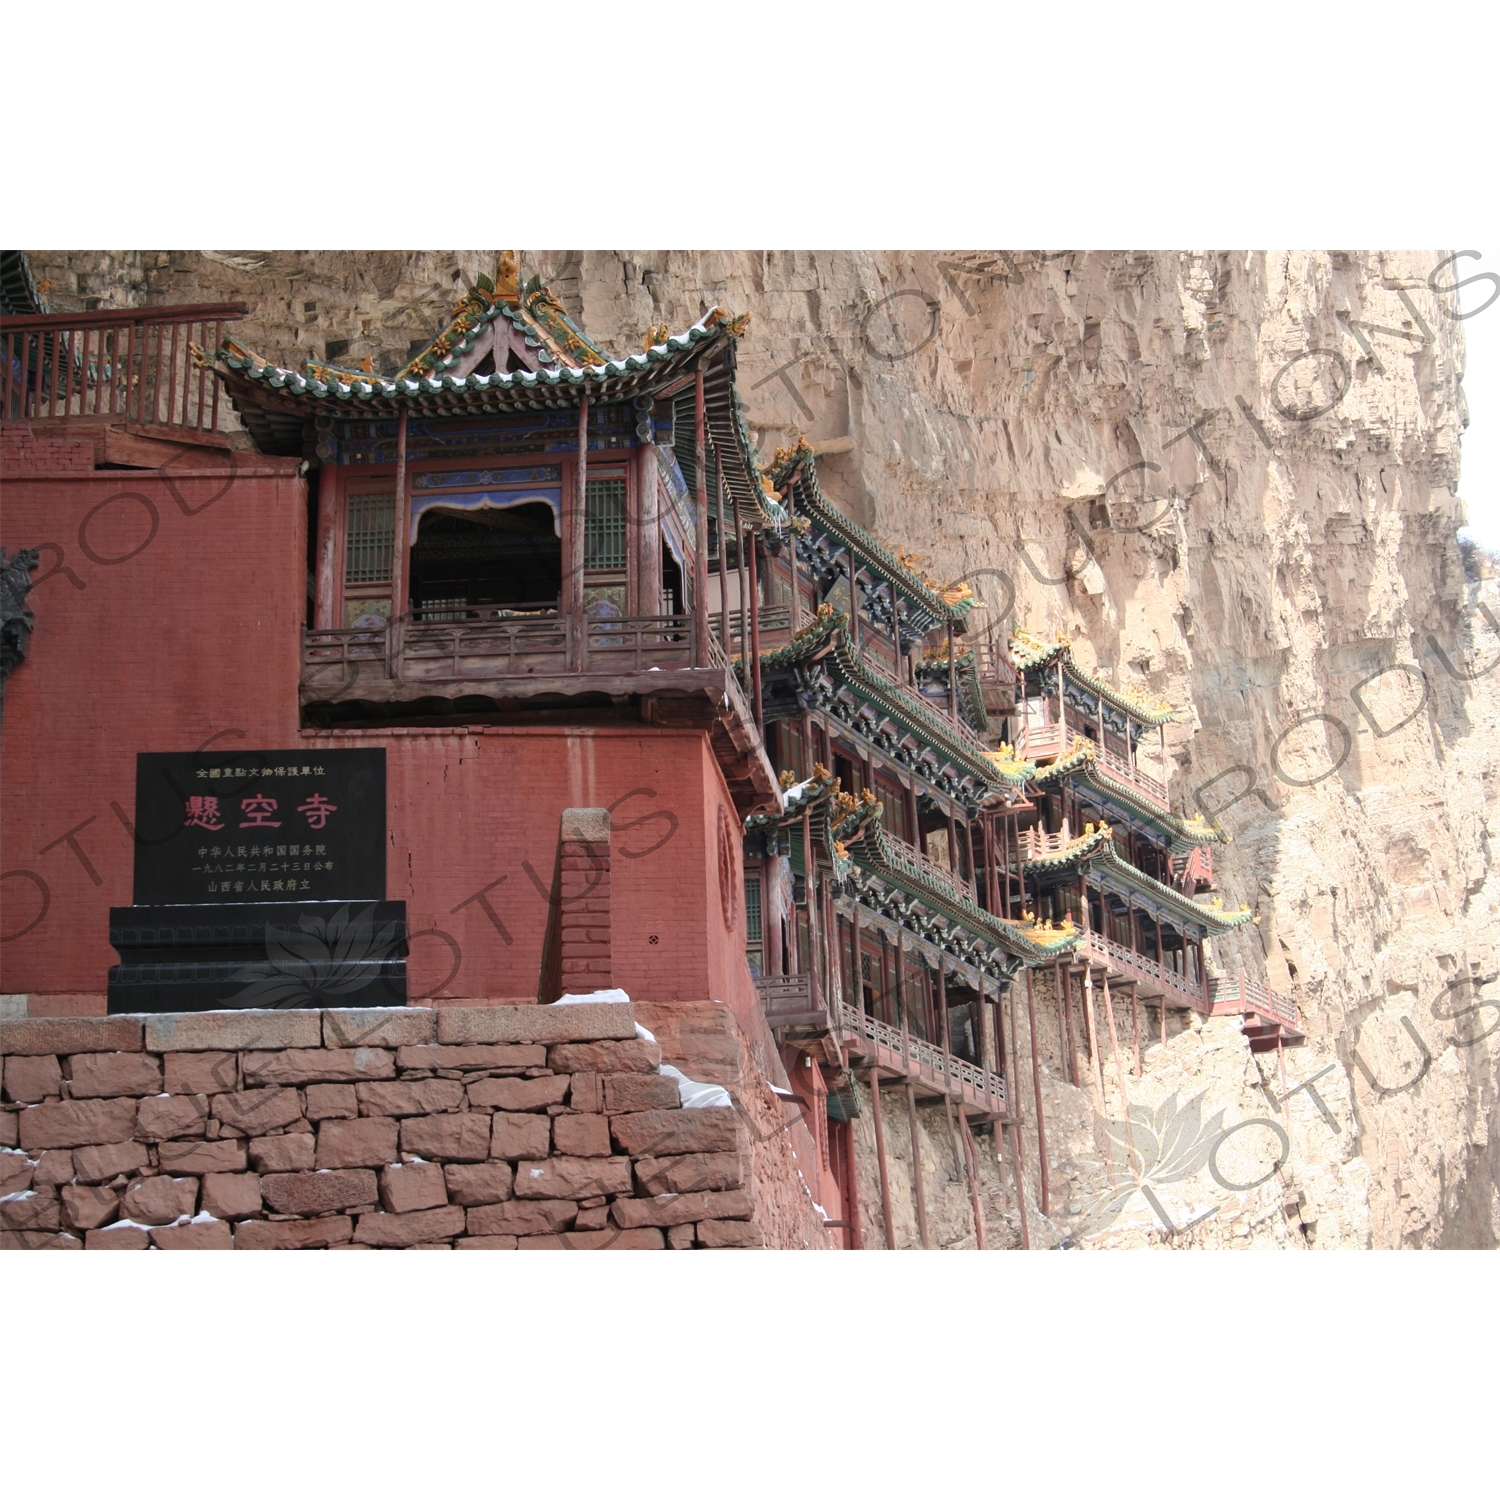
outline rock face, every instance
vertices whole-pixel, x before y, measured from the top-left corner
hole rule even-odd
[[[1462,339],[1447,252],[1089,253],[587,252],[523,252],[600,344],[625,353],[657,322],[679,329],[717,303],[755,315],[741,348],[739,384],[765,453],[803,433],[819,450],[823,490],[887,543],[917,551],[932,574],[968,577],[988,607],[985,630],[1067,631],[1082,663],[1182,706],[1165,742],[1175,806],[1219,820],[1235,841],[1216,860],[1226,905],[1252,905],[1260,924],[1220,943],[1215,962],[1299,988],[1310,1045],[1287,1056],[1285,1084],[1222,1018],[1144,1045],[1139,1077],[1101,1056],[1102,1096],[1071,1088],[1042,1048],[1052,1217],[1033,1219],[1032,1242],[1493,1247],[1500,1239],[1500,998],[1494,858],[1500,688],[1500,597],[1490,564],[1457,546]],[[400,364],[496,252],[403,255],[258,252],[31,254],[56,307],[243,298],[254,308],[239,334],[266,356]],[[1172,1115],[1199,1092],[1201,1121],[1273,1121],[1237,1133],[1199,1170],[1114,1204],[1130,1181],[1119,1143],[1108,1156],[1098,1113],[1124,1123],[1136,1111]],[[934,1243],[957,1242],[970,1226],[966,1194],[929,1192]],[[1028,1199],[1039,1187],[1030,1091],[1025,1090]],[[863,1221],[879,1223],[879,1185],[864,1184]],[[940,1121],[923,1162],[950,1150]]]

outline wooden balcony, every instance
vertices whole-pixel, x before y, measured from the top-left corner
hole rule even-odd
[[[1248,977],[1241,967],[1236,974],[1210,980],[1210,1015],[1239,1014],[1262,1016],[1283,1026],[1295,1029],[1299,1027],[1299,1009],[1295,996],[1284,995],[1271,989],[1264,982]]]
[[[1172,811],[1168,789],[1162,782],[1142,771],[1128,759],[1071,728],[1056,724],[1027,726],[1018,733],[1015,748],[1019,758],[1043,762],[1053,761],[1084,743],[1094,748],[1096,764],[1107,777],[1133,789],[1165,811]]]
[[[765,977],[756,981],[769,1026],[784,1033],[796,1033],[798,1042],[828,1038],[843,1056],[865,1067],[876,1067],[885,1075],[909,1078],[920,1095],[945,1097],[991,1117],[1003,1116],[1005,1095],[1002,1078],[840,1001],[836,1017],[814,1004],[810,976],[804,974]]]
[[[416,713],[423,721],[457,715],[470,719],[573,706],[635,710],[643,722],[664,727],[704,729],[710,733],[715,753],[741,813],[775,810],[780,804],[776,781],[739,680],[716,641],[710,640],[703,660],[697,660],[691,615],[599,620],[549,610],[541,611],[467,618],[403,616],[378,629],[303,629],[299,696],[306,721],[319,727],[390,724]]]
[[[992,641],[975,641],[973,646],[976,668],[986,709],[990,713],[1007,714],[1015,708],[1017,677],[1008,652],[1002,644]]]
[[[775,1029],[812,1030],[826,1033],[829,1026],[829,1018],[825,1010],[814,1004],[810,974],[764,976],[755,981],[768,1025]]]
[[[956,896],[978,904],[974,885],[948,866],[934,859],[915,846],[887,832],[887,857],[897,864],[904,863],[923,875],[948,889]]]
[[[1105,969],[1113,979],[1137,985],[1137,993],[1143,998],[1164,997],[1168,1004],[1208,1012],[1209,1006],[1202,987],[1189,981],[1186,976],[1095,931],[1086,932],[1077,951],[1078,956]]]
[[[898,1028],[878,1020],[849,1005],[839,1003],[839,1037],[845,1053],[863,1066],[876,1067],[884,1074],[909,1079],[920,1096],[948,1098],[992,1118],[1003,1118],[1006,1111],[1004,1081],[1000,1076],[957,1057]]]
[[[1295,996],[1285,995],[1246,975],[1242,966],[1234,976],[1210,978],[1206,986],[1191,984],[1183,975],[1096,932],[1089,931],[1077,951],[1086,961],[1104,968],[1112,980],[1134,985],[1141,998],[1164,998],[1169,1005],[1192,1009],[1209,1016],[1238,1015],[1246,1018],[1245,1032],[1253,1053],[1303,1045],[1306,1039],[1299,1026],[1299,1010]]]
[[[222,341],[225,325],[246,315],[245,303],[123,309],[0,318],[0,350],[4,350],[0,380],[0,415],[55,430],[112,429],[140,437],[202,442],[214,435],[226,447],[229,433],[219,433],[221,415],[229,416],[227,405],[221,407],[219,382],[207,369],[196,366],[190,346],[214,350]]]

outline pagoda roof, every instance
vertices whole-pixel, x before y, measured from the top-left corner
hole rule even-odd
[[[1175,721],[1178,713],[1164,700],[1150,701],[1144,693],[1132,688],[1121,689],[1106,683],[1080,666],[1073,657],[1071,638],[1060,633],[1054,641],[1047,642],[1023,629],[1017,629],[1011,634],[1010,647],[1016,670],[1021,673],[1032,672],[1051,665],[1061,659],[1065,675],[1088,692],[1100,698],[1121,713],[1135,719],[1139,723],[1153,726]]]
[[[806,518],[812,526],[832,536],[838,544],[859,557],[857,568],[900,593],[909,610],[916,612],[919,632],[924,635],[937,625],[951,622],[960,632],[977,602],[967,584],[942,585],[914,567],[908,555],[893,554],[823,496],[817,477],[815,452],[803,439],[794,447],[778,450],[764,473],[777,491],[793,490],[798,518]]]
[[[1112,776],[1107,766],[1099,760],[1093,741],[1081,739],[1055,761],[1031,771],[1030,777],[1040,787],[1066,780],[1075,780],[1086,785],[1102,799],[1120,805],[1132,816],[1156,829],[1171,839],[1174,853],[1196,846],[1229,841],[1229,837],[1220,826],[1208,823],[1200,813],[1188,819],[1162,808],[1138,789]]]
[[[821,605],[818,618],[785,645],[762,656],[762,671],[819,663],[833,670],[844,685],[922,742],[936,750],[960,772],[994,793],[1022,784],[1016,772],[996,761],[984,743],[965,727],[936,712],[900,684],[867,667],[853,648],[848,615]]]
[[[441,333],[397,373],[389,375],[309,361],[302,372],[270,362],[230,337],[211,355],[196,353],[221,379],[237,412],[261,452],[302,455],[305,428],[321,415],[347,420],[389,420],[405,412],[421,418],[492,416],[578,407],[585,395],[598,406],[646,396],[659,401],[688,387],[699,368],[703,369],[708,437],[723,454],[726,486],[748,516],[767,526],[785,525],[786,513],[775,496],[766,494],[758,452],[749,435],[734,382],[737,342],[748,326],[749,314],[737,317],[716,306],[680,334],[653,330],[656,340],[639,353],[609,357],[585,336],[536,277],[522,289],[497,288],[485,278],[458,304]],[[472,350],[486,325],[502,318],[518,329],[536,353],[538,369],[451,374]]]
[[[1214,898],[1216,904],[1206,906],[1139,870],[1118,854],[1112,833],[1107,824],[1086,824],[1084,832],[1060,849],[1023,861],[1023,874],[1037,875],[1075,868],[1093,868],[1102,875],[1107,874],[1111,885],[1124,886],[1144,898],[1146,903],[1164,908],[1182,921],[1200,924],[1207,935],[1217,936],[1243,925],[1253,917],[1248,907],[1238,912],[1224,911],[1221,898]]]
[[[1055,928],[1042,924],[1021,924],[996,917],[933,876],[906,852],[908,847],[887,833],[879,823],[870,824],[852,850],[855,861],[864,869],[919,900],[925,906],[983,940],[1030,965],[1046,962],[1075,946],[1082,938],[1082,930],[1069,924]]]

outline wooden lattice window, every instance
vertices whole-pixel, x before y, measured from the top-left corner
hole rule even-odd
[[[345,584],[354,584],[391,581],[394,538],[394,494],[357,494],[349,495],[345,559]]]
[[[618,570],[626,567],[626,485],[623,477],[587,480],[585,487],[585,567],[589,569]]]
[[[762,924],[761,881],[759,875],[745,875],[746,953],[747,961],[753,975],[758,978],[764,973],[764,964]]]

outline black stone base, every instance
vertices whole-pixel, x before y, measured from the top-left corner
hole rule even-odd
[[[321,902],[121,907],[110,910],[110,942],[123,960],[108,973],[108,1009],[111,1014],[232,1009],[285,1009],[400,1006],[406,1003],[407,924],[405,902]]]

